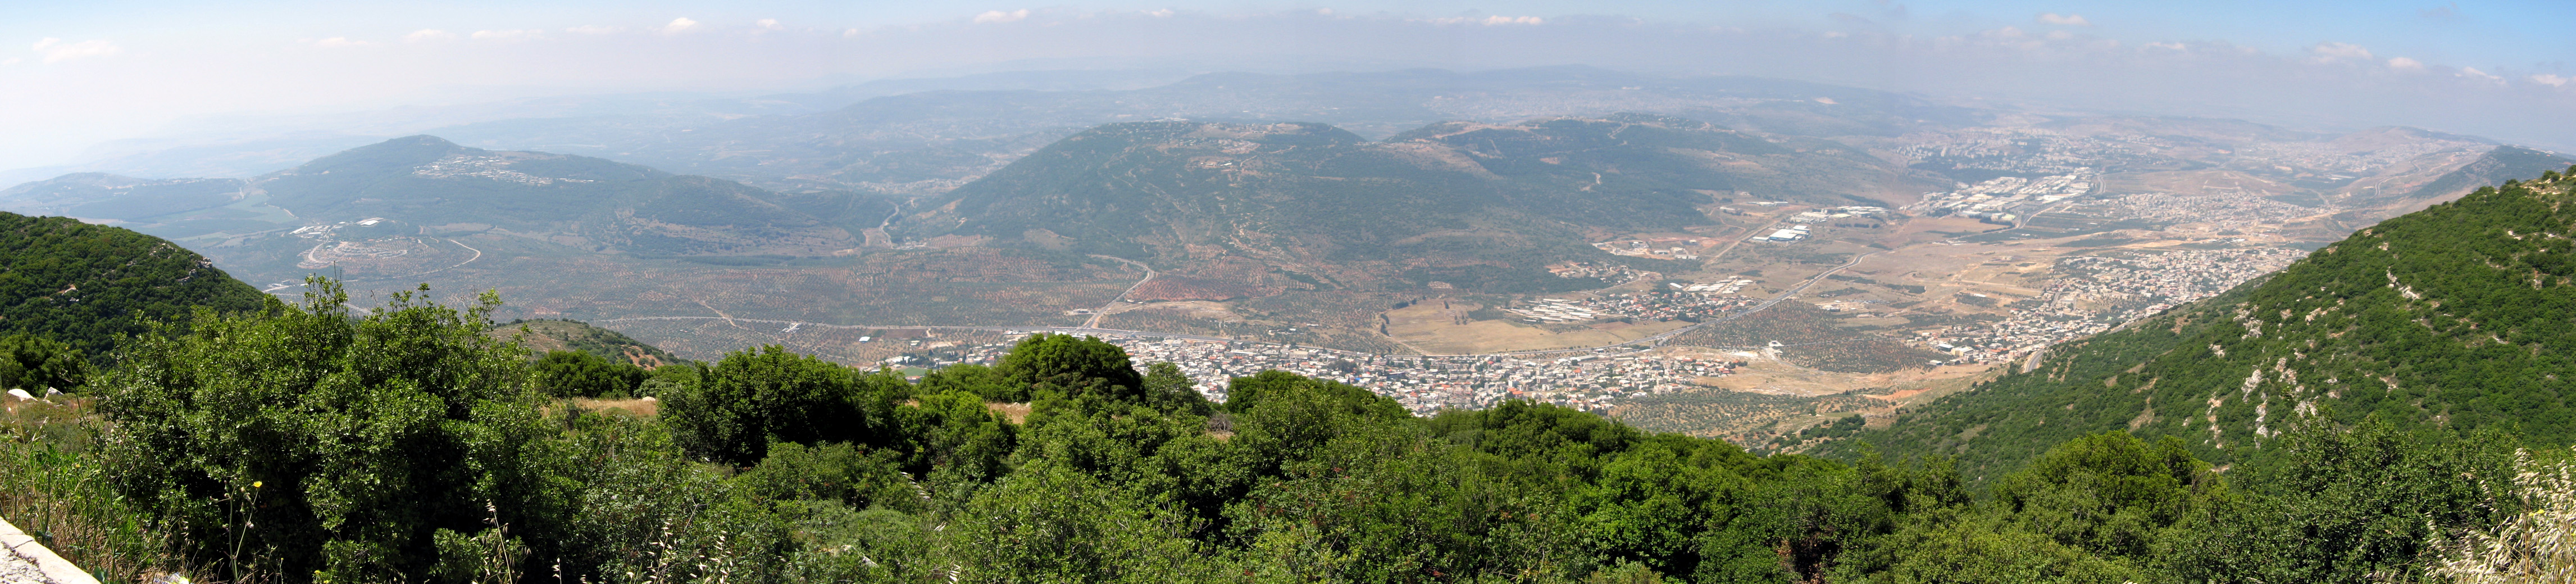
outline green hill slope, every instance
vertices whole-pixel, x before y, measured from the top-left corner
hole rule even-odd
[[[2089,432],[2113,430],[2182,437],[2204,458],[2221,463],[2260,455],[2293,420],[2315,413],[2347,425],[2372,414],[2403,426],[2518,429],[2532,445],[2563,445],[2576,440],[2576,362],[2566,357],[2576,342],[2576,206],[2567,177],[2548,172],[2543,179],[2491,188],[2365,229],[2265,279],[2122,329],[2054,348],[2035,371],[2012,374],[1902,414],[1888,428],[1855,436],[1891,454],[1957,456],[1970,479],[2007,473],[2049,446]],[[1847,442],[1825,446],[1828,451],[1850,450]]]
[[[2476,188],[2497,185],[2504,181],[2528,177],[2567,166],[2571,161],[2567,158],[2553,153],[2514,146],[2507,145],[2494,148],[2467,165],[2439,177],[2408,194],[2404,199],[2433,199],[2467,192]]]
[[[1446,282],[1469,289],[1512,292],[1571,283],[1546,273],[1545,265],[1568,260],[1627,262],[1585,246],[1588,237],[1712,224],[1705,207],[1738,196],[1871,205],[1911,192],[1910,176],[1852,148],[1820,140],[1777,143],[1686,119],[1623,114],[1607,118],[1554,118],[1507,125],[1444,123],[1408,131],[1376,143],[1322,124],[1130,123],[1101,126],[1051,145],[927,206],[932,209],[907,222],[913,236],[967,236],[1182,265],[1248,258],[1348,285],[1373,281]]]
[[[551,351],[580,351],[648,368],[685,362],[663,350],[615,331],[572,320],[549,319],[516,320],[494,326],[487,332],[495,337],[504,339],[517,338],[523,329],[526,334],[521,340],[523,346],[539,354]]]
[[[131,221],[216,207],[233,202],[245,183],[238,179],[188,179],[150,180],[99,173],[74,173],[43,181],[29,182],[0,191],[0,204],[12,210]]]
[[[91,225],[65,217],[34,217],[0,212],[0,334],[29,333],[68,343],[96,360],[108,355],[118,335],[144,333],[140,319],[183,320],[196,305],[228,311],[254,310],[261,306],[262,294],[216,268],[205,258],[164,240],[119,228]]]
[[[270,197],[269,203],[311,219],[343,221],[382,217],[417,225],[486,224],[518,232],[569,236],[601,249],[665,255],[773,253],[818,254],[856,246],[858,239],[840,223],[879,219],[890,209],[884,201],[849,193],[812,193],[802,197],[850,199],[838,215],[820,216],[781,205],[780,194],[719,179],[671,174],[645,167],[588,157],[468,148],[431,136],[412,136],[346,151],[258,179],[255,185]],[[832,205],[807,202],[805,207],[822,208]]]

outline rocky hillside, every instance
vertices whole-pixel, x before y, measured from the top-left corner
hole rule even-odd
[[[1901,414],[1886,429],[1860,433],[1853,442],[1824,446],[1831,451],[1868,441],[1887,454],[1956,456],[1970,478],[2007,473],[2049,446],[2088,433],[2110,430],[2182,437],[2204,457],[2221,464],[2263,454],[2286,429],[2312,417],[2349,425],[2371,415],[2403,425],[2519,431],[2531,444],[2564,444],[2576,439],[2576,366],[2564,357],[2576,336],[2576,198],[2570,177],[2549,171],[2536,181],[2507,183],[2367,228],[2269,277],[2248,283],[2233,291],[2102,335],[2052,348],[2038,366]]]

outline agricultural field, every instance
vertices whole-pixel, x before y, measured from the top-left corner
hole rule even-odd
[[[1469,354],[1574,348],[1612,345],[1673,330],[1691,324],[1683,321],[1651,322],[1620,322],[1613,320],[1581,324],[1531,322],[1517,314],[1494,310],[1483,304],[1464,300],[1432,299],[1382,313],[1389,337],[1427,354]]]

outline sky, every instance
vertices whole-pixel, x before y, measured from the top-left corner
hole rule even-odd
[[[935,77],[1018,68],[1166,67],[1283,72],[1436,67],[1465,70],[1574,63],[1670,75],[1760,75],[1910,92],[1956,102],[2008,103],[2037,109],[2230,117],[2316,129],[2410,125],[2559,149],[2576,149],[2575,2],[1933,1],[1876,0],[1530,1],[1117,1],[1084,3],[776,1],[310,1],[0,0],[0,169],[67,163],[102,141],[159,134],[224,115],[282,117],[556,95],[659,91],[752,95],[882,78]]]

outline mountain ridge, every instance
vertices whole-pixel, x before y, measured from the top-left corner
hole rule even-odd
[[[956,237],[1152,260],[1174,266],[1250,257],[1281,269],[1367,286],[1418,286],[1437,281],[1479,290],[1552,289],[1577,284],[1548,274],[1546,265],[1569,261],[1636,263],[1589,247],[1590,240],[1633,231],[1674,231],[1717,223],[1709,215],[1715,204],[1746,196],[1840,204],[1896,205],[1917,179],[1855,148],[1825,141],[1769,140],[1682,118],[1622,113],[1599,118],[1555,117],[1504,125],[1446,121],[1374,141],[1337,127],[1316,123],[1243,124],[1200,121],[1137,122],[1103,125],[1062,140],[930,203],[904,222],[908,236]]]
[[[1996,476],[2065,437],[2109,430],[2184,437],[2198,456],[2221,464],[2264,454],[2263,446],[2299,417],[2320,416],[2345,426],[2373,416],[2404,426],[2513,429],[2534,444],[2564,444],[2576,437],[2576,370],[2557,355],[2576,341],[2576,325],[2549,312],[2576,304],[2576,240],[2576,199],[2567,176],[2554,170],[2533,181],[2511,181],[2366,228],[2279,271],[2212,298],[2103,334],[2054,347],[2027,372],[2016,371],[1897,415],[1883,428],[1821,446],[1822,451],[1848,453],[1861,441],[1891,455],[1956,456],[1970,476]]]

